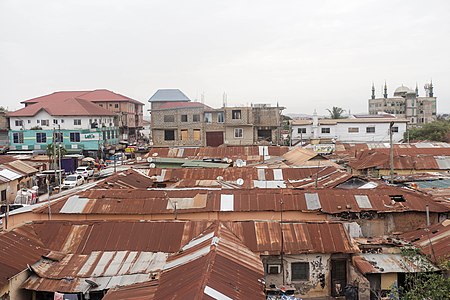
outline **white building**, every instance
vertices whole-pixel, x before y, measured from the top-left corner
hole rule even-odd
[[[302,140],[303,141],[320,140],[348,142],[389,142],[389,129],[391,122],[394,122],[393,127],[393,141],[398,142],[402,140],[407,128],[408,119],[399,119],[389,115],[378,115],[358,117],[354,116],[344,119],[319,119],[315,112],[312,119],[306,120],[292,120],[292,142],[295,144]]]

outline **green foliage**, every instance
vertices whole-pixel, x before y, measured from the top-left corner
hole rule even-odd
[[[419,249],[412,247],[405,247],[401,249],[401,254],[409,260],[413,261],[415,265],[419,266],[426,272],[416,273],[406,273],[404,285],[398,288],[395,284],[391,289],[390,295],[392,299],[403,299],[407,300],[426,299],[440,300],[449,299],[450,291],[450,278],[446,278],[445,271],[448,270],[448,262],[441,264],[440,267],[444,274],[434,271],[432,266],[426,258],[421,254]]]
[[[60,153],[61,157],[65,156],[67,153],[67,151],[62,145],[59,152],[57,145],[55,148],[53,144],[47,144],[46,153],[49,158],[49,160],[52,160],[54,155],[56,155],[56,159],[58,162]],[[52,167],[55,169],[58,167],[55,165]],[[56,153],[54,153],[55,151],[56,149]]]
[[[338,119],[345,118],[342,116],[345,111],[345,110],[339,107],[335,107],[333,106],[331,110],[329,109],[326,110],[329,112],[331,120],[332,119]]]
[[[440,120],[425,124],[421,127],[418,127],[409,129],[409,136],[409,140],[425,140],[441,142],[447,142],[447,137],[450,131],[450,122],[446,120]],[[408,133],[405,133],[404,138],[406,141],[408,137]]]

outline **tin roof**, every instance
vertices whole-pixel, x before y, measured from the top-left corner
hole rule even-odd
[[[315,213],[320,212],[327,214],[337,214],[349,212],[375,212],[382,213],[412,211],[425,212],[427,204],[431,212],[447,212],[449,208],[436,202],[428,195],[404,189],[389,187],[381,187],[374,189],[308,189],[304,190],[278,189],[233,189],[211,190],[192,189],[182,190],[97,190],[93,189],[82,192],[75,196],[71,196],[51,203],[52,214],[79,214],[90,215],[90,218],[104,218],[108,215],[171,215],[167,218],[173,218],[175,211],[180,218],[185,214],[212,212],[218,212],[217,219],[223,213],[231,211],[236,213],[245,212],[247,217],[258,218],[258,212],[269,211],[281,211],[280,204],[283,200],[283,211],[298,211]],[[47,206],[42,206],[34,209],[32,213],[41,213],[46,214],[48,210]],[[252,211],[256,214],[247,214]]]
[[[97,185],[98,188],[111,189],[144,189],[152,186],[153,180],[143,173],[133,169],[129,169],[124,171],[116,173],[108,177]]]
[[[427,255],[432,260],[435,262],[445,261],[443,260],[450,258],[450,220],[446,220],[438,224],[433,225],[428,228],[420,229],[402,234],[400,237],[410,242],[419,249],[423,253]]]
[[[340,169],[330,166],[323,166],[321,167],[287,168],[255,168],[251,167],[235,168],[193,168],[163,169],[155,168],[147,170],[149,176],[157,182],[167,182],[167,186],[180,188],[193,187],[206,187],[223,186],[229,188],[251,188],[255,187],[264,188],[289,187],[302,188],[315,187],[317,182],[317,187],[333,187],[350,179],[352,175]],[[237,183],[238,179],[242,179],[239,185]]]
[[[105,300],[151,300],[155,299],[155,294],[159,284],[158,280],[147,281],[147,282],[132,284],[127,286],[123,286],[110,289],[102,299]]]
[[[353,257],[353,263],[362,274],[387,273],[400,273],[423,272],[429,272],[432,270],[438,270],[433,265],[424,258],[420,256],[415,257],[411,259],[404,255],[400,254],[371,253],[370,253],[360,253]]]
[[[177,101],[177,102],[181,101],[185,102],[190,100],[181,90],[177,89],[160,89],[155,92],[155,93],[149,100],[149,102],[162,102]]]
[[[159,148],[152,148],[146,156],[147,157],[162,157],[185,158],[194,159],[217,158],[227,158],[232,160],[241,159],[245,161],[250,161],[254,162],[259,161],[263,161],[263,158],[268,159],[274,156],[281,156],[289,151],[289,147],[281,146],[228,146],[224,147],[205,147],[183,148],[169,148],[165,147]]]
[[[249,221],[245,222],[231,222],[224,224],[249,247],[253,251],[263,255],[279,255],[281,248],[281,228],[282,228],[284,244],[284,253],[289,254],[314,253],[352,253],[359,252],[359,249],[349,236],[342,223],[322,222],[311,222],[307,223],[291,222],[283,222],[280,229],[280,222],[260,221]]]
[[[138,282],[145,282],[151,280],[153,274],[158,272],[163,268],[168,254],[161,252],[116,251],[94,251],[88,254],[67,254],[61,259],[54,260],[45,257],[31,266],[33,270],[34,274],[23,283],[22,288],[38,291],[57,291],[65,293],[72,293],[83,292],[89,289],[91,291],[99,291],[106,290],[119,285],[126,285]],[[97,286],[91,288],[87,280],[95,282]]]
[[[27,264],[32,264],[48,251],[40,239],[33,231],[31,225],[22,225],[24,226],[5,232],[0,232],[0,239],[1,243],[0,250],[0,287],[3,287],[8,281],[12,277],[27,268]]]
[[[40,171],[27,163],[20,160],[14,160],[3,165],[5,166],[13,169],[13,171],[18,171],[23,174],[23,175],[28,176],[36,174],[36,173]]]

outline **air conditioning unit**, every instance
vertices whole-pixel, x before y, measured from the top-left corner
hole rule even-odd
[[[269,264],[267,267],[267,273],[270,274],[280,274],[281,272],[281,265],[277,264]]]

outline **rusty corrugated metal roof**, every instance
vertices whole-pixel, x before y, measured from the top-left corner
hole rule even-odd
[[[400,237],[410,242],[419,249],[431,259],[435,262],[439,262],[444,261],[450,257],[450,220],[446,220],[438,224],[434,225],[429,228],[420,229],[400,235]]]
[[[283,231],[284,243],[284,253],[289,254],[314,253],[354,253],[359,251],[357,246],[348,235],[342,223],[334,222],[312,222],[308,223],[292,222],[283,222],[280,227],[280,222],[258,221],[248,221],[246,222],[234,222],[224,223],[227,227],[247,245],[252,251],[260,253],[262,255],[278,255],[281,250],[281,227]]]
[[[400,273],[423,272],[427,272],[438,270],[433,265],[424,258],[417,256],[411,259],[404,255],[400,254],[374,253],[360,253],[353,257],[353,262],[360,272],[364,274],[383,273]]]
[[[116,173],[102,181],[97,185],[98,188],[115,189],[129,189],[148,188],[152,186],[153,180],[148,177],[141,172],[131,169],[129,169],[124,171]]]
[[[51,203],[52,213],[56,214],[117,215],[135,215],[174,214],[175,204],[177,202],[177,213],[180,217],[183,213],[219,212],[223,211],[224,197],[229,197],[232,212],[248,212],[281,211],[280,201],[283,201],[283,211],[322,212],[328,214],[337,214],[345,212],[356,212],[371,211],[381,213],[393,212],[416,211],[424,212],[427,204],[431,212],[447,212],[449,208],[444,205],[436,202],[429,195],[409,190],[391,187],[381,187],[374,189],[307,189],[303,190],[283,189],[239,189],[205,190],[198,189],[184,190],[91,190],[80,193],[75,199],[74,196]],[[47,213],[49,207],[44,206],[34,209],[34,213]],[[78,207],[72,203],[79,203]],[[311,203],[313,197],[315,202]]]
[[[28,267],[27,264],[32,264],[48,251],[46,247],[35,233],[34,233],[31,225],[25,225],[7,232],[0,232],[0,239],[1,243],[0,250],[0,287],[2,287],[9,281],[7,280]]]
[[[157,289],[159,284],[159,280],[153,280],[146,282],[142,283],[138,283],[126,286],[121,287],[117,287],[109,290],[103,298],[103,300],[151,300],[155,299],[155,293]]]

